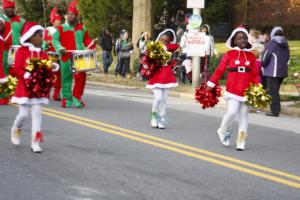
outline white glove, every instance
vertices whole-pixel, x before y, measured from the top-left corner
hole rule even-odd
[[[56,72],[59,71],[60,66],[59,65],[58,63],[52,63],[52,72]]]
[[[28,79],[31,75],[31,73],[27,72],[25,72],[24,77],[23,75],[24,79]]]

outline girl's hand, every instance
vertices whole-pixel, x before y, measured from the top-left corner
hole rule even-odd
[[[23,76],[24,79],[28,79],[31,75],[31,73],[29,72],[25,72],[25,74]]]
[[[206,90],[211,92],[213,89],[212,87],[206,86]]]
[[[59,71],[60,66],[58,66],[60,65],[56,63],[52,63],[52,72],[56,72]]]

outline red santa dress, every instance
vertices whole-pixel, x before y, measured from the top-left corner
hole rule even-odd
[[[231,42],[233,38],[238,32],[242,32],[246,34],[249,38],[248,32],[243,28],[238,28],[233,31],[231,37],[227,40],[226,45],[231,49],[223,57],[221,61],[213,75],[208,82],[207,85],[214,88],[216,84],[226,71],[228,72],[226,88],[226,92],[224,94],[225,99],[231,98],[238,101],[243,102],[247,101],[245,94],[245,90],[249,87],[251,83],[259,83],[259,72],[256,66],[256,59],[255,55],[251,52],[252,50],[252,45],[249,43],[245,49],[240,49],[237,47],[232,47],[232,42]]]

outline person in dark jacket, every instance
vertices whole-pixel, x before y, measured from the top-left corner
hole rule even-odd
[[[100,45],[102,49],[102,58],[104,69],[104,73],[107,74],[109,68],[112,63],[112,56],[113,40],[111,36],[110,32],[108,28],[106,28],[103,32],[100,41]]]
[[[271,42],[267,43],[263,54],[263,74],[267,79],[267,85],[268,91],[272,98],[272,102],[270,106],[271,112],[265,114],[268,116],[273,116],[278,117],[281,110],[279,92],[280,86],[284,79],[288,74],[288,64],[290,57],[290,53],[288,44],[286,39],[284,36],[282,27],[274,27],[271,33]]]

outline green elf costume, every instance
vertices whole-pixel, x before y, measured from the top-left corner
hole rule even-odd
[[[3,59],[2,64],[3,62],[4,70],[5,74],[8,75],[9,73],[8,68],[9,70],[8,61],[8,52],[12,44],[13,45],[20,45],[19,41],[21,34],[25,21],[24,19],[17,15],[16,14],[16,5],[15,1],[7,0],[2,0],[3,13],[5,14],[0,15],[5,21],[5,29],[3,33],[4,42],[5,42],[4,46]],[[2,94],[1,96],[0,94],[0,104],[6,104],[9,102],[9,98],[6,94]]]
[[[58,27],[56,32],[52,35],[52,42],[54,47],[57,52],[61,54],[61,60],[60,64],[61,70],[62,90],[63,98],[61,102],[61,107],[70,107],[74,106],[78,108],[81,108],[85,106],[85,104],[82,100],[83,95],[86,81],[86,72],[81,72],[72,74],[71,67],[71,50],[85,50],[87,46],[90,49],[94,49],[95,47],[94,41],[89,37],[86,27],[79,23],[78,18],[79,11],[73,1],[69,7],[67,13],[67,22]],[[74,82],[73,93],[72,90],[72,83],[74,77]]]

